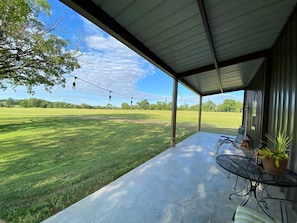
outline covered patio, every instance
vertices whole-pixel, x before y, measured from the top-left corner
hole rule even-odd
[[[200,106],[203,96],[239,90],[245,90],[242,122],[245,126],[252,148],[257,148],[267,132],[272,135],[283,129],[290,135],[297,135],[297,121],[296,117],[297,105],[297,80],[296,51],[297,9],[296,0],[270,0],[257,2],[188,0],[184,1],[144,1],[94,0],[85,2],[77,0],[60,0],[151,62],[173,78],[171,137],[171,148],[105,187],[49,219],[44,222],[216,222],[232,222],[232,216],[240,200],[229,200],[228,195],[233,192],[234,177],[229,180],[225,171],[216,165],[214,147],[219,135],[201,132],[176,145],[176,120],[178,83],[181,83],[198,94]],[[290,146],[290,161],[287,169],[297,172],[297,138],[295,137]],[[287,198],[297,199],[296,190],[284,190]],[[274,195],[281,194],[277,188],[270,187],[276,191],[269,192]],[[201,105],[198,120],[198,130],[200,130],[201,116]],[[256,208],[255,200],[251,200],[248,205]]]
[[[130,222],[128,223],[139,222],[155,223],[162,222],[185,222],[189,223],[194,222],[232,222],[233,215],[236,208],[240,203],[242,198],[234,196],[229,200],[229,194],[235,191],[233,188],[235,183],[236,177],[232,174],[228,179],[228,173],[216,164],[216,156],[215,149],[216,143],[220,135],[211,133],[199,132],[177,144],[176,147],[167,149],[166,151],[155,157],[106,186],[85,198],[53,216],[45,220],[44,223],[70,222],[92,222],[97,223],[102,222]],[[274,196],[283,197],[283,195],[278,187],[270,187],[269,192]],[[257,203],[253,196],[246,206],[257,209]],[[273,210],[279,211],[277,202],[268,206]],[[240,189],[244,182],[243,179],[239,179],[237,190]]]
[[[212,0],[159,1],[133,0],[126,1],[112,0],[92,0],[88,1],[72,0],[59,0],[101,28],[173,78],[172,102],[171,133],[171,146],[176,145],[176,122],[178,87],[179,82],[197,94],[197,100],[201,106],[204,96],[241,90],[245,90],[242,117],[242,123],[245,127],[247,136],[249,137],[252,148],[258,148],[260,143],[266,140],[265,133],[275,135],[280,131],[284,130],[290,135],[297,135],[297,122],[295,116],[297,109],[297,99],[296,95],[297,87],[297,68],[296,64],[297,54],[296,46],[297,14],[297,0],[265,0],[256,2],[227,0],[222,1]],[[290,146],[292,150],[290,155],[291,159],[288,168],[293,171],[297,171],[297,152],[292,148],[297,148],[297,141],[295,136]],[[201,107],[198,116],[198,131],[201,131]],[[297,201],[297,194],[293,195]]]

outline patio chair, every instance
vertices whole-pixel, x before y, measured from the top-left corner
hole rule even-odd
[[[285,223],[297,222],[297,201],[284,198],[279,198],[268,196],[258,201],[258,210],[262,210],[263,212],[264,213],[272,219],[276,219],[280,222]],[[279,209],[274,209],[269,207],[273,206],[273,205]],[[275,214],[278,213],[278,215]]]
[[[240,126],[237,132],[237,136],[235,138],[233,137],[225,136],[223,135],[218,139],[217,144],[217,149],[218,149],[224,144],[229,144],[235,147],[236,149],[239,146],[242,141],[243,138],[245,133],[245,128],[244,126]]]
[[[293,200],[284,199],[280,198],[267,197],[263,199],[258,202],[258,211],[246,207],[240,206],[237,207],[234,217],[234,223],[250,223],[254,222],[273,223],[279,222],[284,223],[288,223],[297,222],[297,215],[296,211],[297,205],[297,201]],[[258,212],[260,207],[263,212]],[[275,207],[273,209],[271,205]],[[264,208],[263,206],[264,203]]]
[[[278,223],[267,216],[252,209],[246,207],[240,206],[238,206],[235,213],[234,219],[234,223],[256,223],[254,222],[261,223]]]
[[[237,154],[245,156],[252,157],[253,156],[253,152],[248,150],[249,149],[241,149],[243,140],[249,141],[247,140],[249,140],[247,136],[245,136],[245,128],[244,126],[240,126],[238,130],[237,135],[234,139],[234,137],[225,136],[221,136],[218,140],[216,144],[216,155],[220,155],[224,153],[228,153]],[[236,176],[236,180],[234,185],[233,188],[236,189],[238,180],[238,176]],[[230,171],[228,174],[228,178],[230,178]]]
[[[222,136],[217,140],[215,151],[216,149],[216,154],[219,155],[225,153],[233,153],[251,157],[254,154],[250,151],[249,143],[249,139],[245,134],[245,128],[244,126],[240,126],[240,128],[238,130],[237,135],[236,137]],[[245,147],[245,149],[240,149],[243,147]]]

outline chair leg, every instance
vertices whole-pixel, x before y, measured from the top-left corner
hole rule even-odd
[[[215,151],[216,149],[216,155],[218,155],[218,152],[221,147],[223,143],[223,140],[220,140],[220,138],[216,144],[215,149],[216,147]]]
[[[238,176],[236,176],[236,181],[234,186],[233,189],[236,189],[238,180]]]
[[[238,176],[236,176],[236,179],[233,189],[236,189],[238,180]],[[228,172],[228,177],[226,178],[230,179],[230,174],[232,173]]]

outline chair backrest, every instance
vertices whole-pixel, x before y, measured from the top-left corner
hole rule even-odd
[[[252,209],[246,207],[240,206],[238,206],[235,213],[234,219],[234,223],[253,223],[257,222],[266,223],[278,223],[267,216]]]
[[[237,143],[241,143],[242,140],[244,136],[245,132],[245,127],[244,126],[240,126],[239,130],[238,128],[238,133],[236,137],[236,141]]]

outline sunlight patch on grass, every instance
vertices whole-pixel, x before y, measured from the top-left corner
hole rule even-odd
[[[59,109],[44,109],[0,108],[0,132],[1,136],[0,159],[0,218],[8,222],[39,222],[90,194],[170,147],[170,119],[171,111],[107,110]],[[177,143],[197,132],[197,112],[178,111],[177,120]],[[215,122],[213,114],[205,114],[202,120],[202,130],[212,130],[217,127],[221,130],[227,129],[236,131],[239,125],[238,123],[232,125],[229,118],[221,119]],[[231,114],[235,120],[242,114]],[[209,123],[205,123],[209,116]]]

